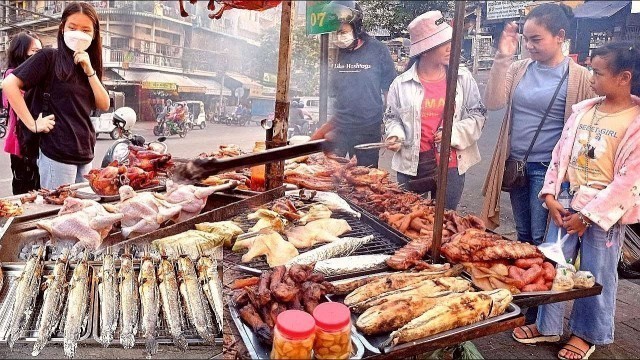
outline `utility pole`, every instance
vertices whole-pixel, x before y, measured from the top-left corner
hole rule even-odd
[[[480,44],[480,27],[482,12],[480,5],[476,5],[475,12],[476,17],[475,26],[475,31],[473,45],[473,74],[477,76],[479,64]]]

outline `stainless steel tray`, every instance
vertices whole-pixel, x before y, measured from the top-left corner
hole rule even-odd
[[[92,310],[94,321],[93,320],[92,339],[95,343],[95,338],[99,338],[101,333],[100,324],[100,297],[98,293],[98,282],[96,279],[96,284],[93,295],[95,299]],[[183,333],[189,344],[204,344],[204,340],[198,336],[195,328],[190,322],[182,304],[180,304],[184,316],[182,325]],[[162,314],[162,310],[160,310],[157,328],[158,335],[156,338],[159,344],[173,344],[173,338],[170,333],[165,320]],[[139,324],[138,329],[138,333],[136,337],[136,344],[145,344],[146,340],[143,333],[143,328]],[[120,344],[120,321],[116,330],[112,344]],[[222,330],[219,329],[216,339],[216,344],[223,344]],[[141,261],[133,259],[134,268],[137,277],[139,270]],[[94,274],[98,273],[100,267],[100,263],[92,263]],[[116,269],[119,270],[120,266],[120,260],[115,261]]]
[[[409,348],[431,342],[448,338],[467,332],[489,327],[493,324],[506,320],[514,318],[519,316],[521,312],[520,307],[512,303],[502,315],[483,320],[474,324],[457,328],[407,343],[394,346],[383,347],[383,343],[389,338],[389,332],[381,335],[370,336],[363,334],[353,326],[352,332],[362,343],[367,350],[375,354],[385,354]],[[330,301],[342,302],[347,295],[326,295],[325,297]],[[358,317],[357,314],[352,313],[352,322],[354,325]]]
[[[4,285],[0,292],[0,343],[7,343],[13,305],[16,297],[17,279],[20,275],[25,267],[25,263],[20,264],[3,264],[2,269],[4,276]],[[34,311],[32,317],[18,342],[22,343],[27,342],[36,342],[38,335],[39,319],[43,303],[43,295],[44,291],[40,291],[39,295],[37,296]],[[93,318],[94,297],[97,289],[91,268],[89,274],[91,280],[89,300],[89,312],[86,326],[81,334],[80,341],[88,339],[91,333]],[[54,269],[55,262],[44,262],[44,268],[43,275],[50,275]],[[58,328],[51,338],[50,342],[63,342],[63,334]],[[67,272],[67,280],[70,282],[76,263],[71,263]]]
[[[251,328],[243,323],[238,312],[233,304],[229,303],[229,308],[231,316],[248,351],[251,359],[270,359],[271,347],[265,345],[259,342],[255,336]],[[353,346],[353,350],[351,359],[362,359],[364,355],[365,349],[363,345],[357,336],[352,336],[351,338]],[[355,327],[352,327],[352,334],[355,334]]]

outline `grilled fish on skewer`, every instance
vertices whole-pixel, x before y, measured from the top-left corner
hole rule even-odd
[[[206,343],[213,345],[215,341],[215,333],[212,318],[198,280],[192,260],[188,257],[183,256],[178,259],[178,273],[179,287],[188,316],[191,321],[194,325],[198,334],[204,339]]]
[[[208,257],[201,257],[198,261],[197,265],[198,271],[198,275],[204,291],[215,314],[217,327],[221,331],[223,327],[223,302],[222,285],[218,275],[217,262]]]
[[[119,292],[117,280],[118,280],[115,265],[115,257],[110,253],[106,253],[103,258],[103,262],[98,276],[100,282],[98,286],[98,290],[100,299],[100,336],[94,339],[105,347],[108,347],[112,341],[118,324],[119,316]]]
[[[64,351],[66,356],[70,358],[74,357],[78,342],[81,336],[82,332],[86,325],[88,313],[89,295],[89,266],[87,260],[89,252],[85,252],[85,257],[76,266],[70,283],[64,328]]]
[[[52,275],[47,276],[45,283],[46,289],[44,293],[44,297],[40,319],[40,325],[38,329],[38,338],[33,348],[32,356],[38,356],[47,343],[58,326],[63,313],[67,289],[67,275],[69,250],[66,248],[61,257],[55,264]]]
[[[347,256],[351,254],[361,246],[373,240],[374,236],[371,235],[360,238],[354,238],[346,237],[303,253],[291,259],[286,263],[287,267],[296,264],[300,264],[305,265],[336,257]]]
[[[374,254],[376,255],[360,255],[335,258],[320,261],[315,264],[314,270],[323,274],[326,276],[334,276],[346,274],[354,272],[365,271],[369,270],[382,269],[386,268],[386,260],[390,258],[390,255]]]
[[[143,332],[146,339],[146,349],[148,356],[155,355],[158,349],[156,324],[158,320],[159,310],[159,292],[155,268],[152,259],[147,256],[142,261],[139,276],[141,307],[142,316],[141,316]]]
[[[121,264],[118,276],[119,280],[120,304],[120,321],[121,325],[120,336],[120,342],[125,349],[129,349],[133,347],[135,343],[135,334],[137,334],[139,311],[139,298],[138,285],[133,266],[132,255],[126,253],[121,256]]]
[[[510,291],[505,289],[500,290],[477,292],[478,293],[469,292],[456,297],[450,297],[430,309],[420,316],[414,319],[401,328],[391,333],[390,337],[387,341],[387,344],[394,344],[405,343],[459,327],[469,325],[488,318],[502,314],[506,309],[512,298]]]
[[[162,302],[162,309],[166,323],[177,347],[183,351],[186,351],[188,344],[186,339],[183,334],[181,318],[182,314],[179,301],[179,290],[173,264],[164,257],[160,263],[158,271],[159,289]]]
[[[8,343],[10,348],[13,348],[14,342],[20,338],[23,331],[31,319],[32,314],[35,304],[35,300],[39,292],[42,272],[43,268],[42,259],[44,252],[44,247],[40,247],[37,253],[31,255],[25,266],[24,270],[18,279],[15,301],[12,311],[11,324],[9,330]]]

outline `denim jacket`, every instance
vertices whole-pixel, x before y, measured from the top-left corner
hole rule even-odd
[[[424,95],[423,88],[417,74],[417,62],[412,68],[400,75],[393,81],[387,97],[388,111],[385,121],[385,139],[395,136],[404,143],[400,150],[393,155],[392,162],[392,170],[413,176],[417,175],[421,133],[421,107]],[[458,173],[462,175],[472,166],[478,163],[481,159],[477,141],[481,135],[485,120],[486,109],[482,102],[476,81],[466,67],[461,66],[458,71],[451,145],[457,152]]]

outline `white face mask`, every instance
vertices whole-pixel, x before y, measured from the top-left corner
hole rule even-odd
[[[336,40],[334,40],[334,44],[338,47],[342,49],[349,48],[347,47],[351,46],[355,39],[352,33],[351,32],[349,33],[337,34]]]
[[[64,35],[64,42],[68,48],[75,52],[87,50],[91,44],[93,39],[90,35],[85,33],[81,31],[73,30],[75,31],[65,31],[63,37]]]

